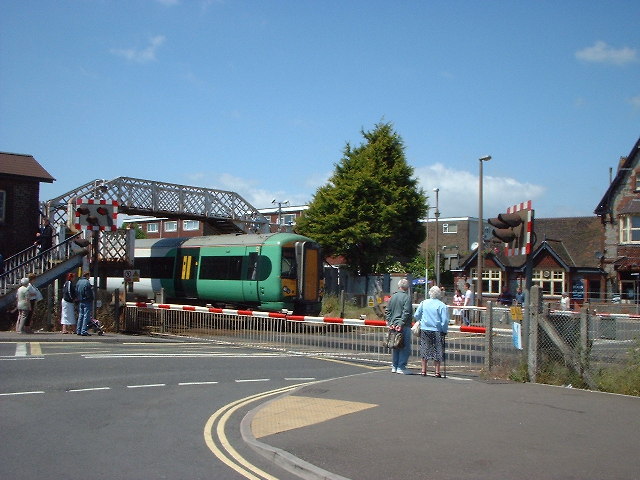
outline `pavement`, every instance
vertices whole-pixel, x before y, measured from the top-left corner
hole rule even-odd
[[[640,479],[639,433],[640,429],[640,398],[537,384],[527,384],[470,376],[449,365],[447,378],[426,377],[391,373],[391,367],[309,384],[255,407],[247,413],[242,423],[242,436],[254,449],[281,466],[308,479],[393,479],[402,478],[439,479]],[[84,341],[76,335],[62,335],[58,332],[24,335],[25,341]],[[152,341],[153,337],[109,334],[91,339],[109,342]],[[12,332],[0,332],[0,341],[15,341],[19,335]]]

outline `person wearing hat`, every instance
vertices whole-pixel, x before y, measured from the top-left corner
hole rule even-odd
[[[18,318],[16,324],[16,333],[26,333],[25,324],[31,310],[31,304],[29,298],[29,291],[28,287],[30,283],[28,278],[21,278],[20,285],[22,285],[18,288],[17,295],[17,300]]]

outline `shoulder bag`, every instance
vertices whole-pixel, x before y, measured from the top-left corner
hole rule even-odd
[[[396,349],[403,348],[404,344],[402,332],[394,329],[390,329],[387,336],[383,343],[386,348],[392,349]]]

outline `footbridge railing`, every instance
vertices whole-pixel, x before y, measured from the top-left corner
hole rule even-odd
[[[260,212],[236,192],[167,183],[127,177],[119,177],[112,180],[96,179],[58,197],[47,201],[42,204],[43,213],[54,225],[67,224],[70,207],[74,205],[78,198],[90,198],[117,201],[119,213],[187,219],[195,219],[207,222],[219,233],[247,233],[252,232],[263,233],[268,232],[269,222]]]

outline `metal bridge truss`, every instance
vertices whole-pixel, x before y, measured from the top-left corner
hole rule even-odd
[[[211,224],[217,233],[265,233],[269,231],[269,221],[238,194],[234,192],[166,183],[126,177],[119,177],[112,180],[104,180],[96,179],[60,196],[42,203],[43,214],[55,225],[73,223],[68,221],[69,206],[74,205],[77,198],[91,198],[117,201],[119,213],[183,219],[199,220]]]

